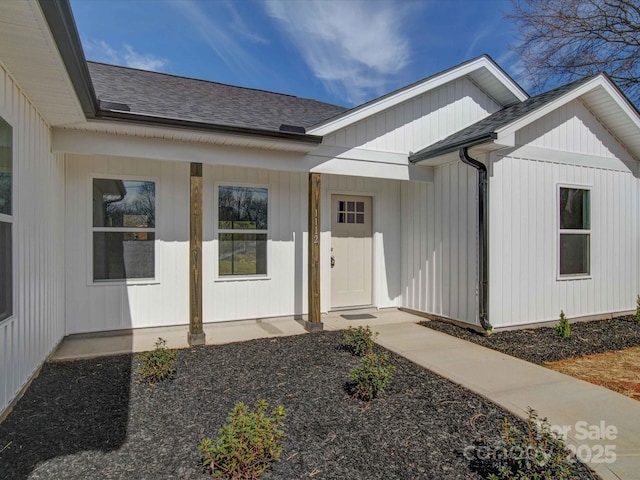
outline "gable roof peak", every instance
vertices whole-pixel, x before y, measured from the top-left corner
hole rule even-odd
[[[319,135],[325,135],[418,96],[422,94],[463,77],[468,77],[481,88],[499,104],[505,106],[520,102],[530,97],[488,54],[483,54],[434,74],[357,106],[338,115],[310,127],[307,132]]]

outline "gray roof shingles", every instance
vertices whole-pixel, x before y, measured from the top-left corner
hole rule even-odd
[[[410,157],[412,161],[420,161],[450,152],[471,143],[475,140],[484,137],[542,107],[595,77],[588,76],[528,99],[522,102],[506,107],[483,119],[417,152],[412,153]]]
[[[288,95],[153,72],[93,62],[87,62],[95,92],[99,100],[126,104],[132,113],[142,114],[205,123],[237,127],[278,131],[282,124],[303,127],[308,127],[343,113],[347,108],[310,99]]]

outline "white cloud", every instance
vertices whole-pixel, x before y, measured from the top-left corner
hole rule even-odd
[[[124,44],[121,50],[118,50],[103,40],[88,39],[83,41],[83,47],[87,58],[94,61],[112,64],[121,65],[144,70],[159,71],[163,71],[169,60],[150,54],[142,54],[138,52],[130,45]]]
[[[522,61],[514,50],[506,50],[496,61],[511,77],[515,79],[522,88],[529,93],[530,93],[536,88]]]
[[[82,41],[86,57],[90,59],[99,62],[114,64],[119,63],[119,56],[115,49],[110,46],[109,44],[102,40],[97,40],[90,39]]]
[[[163,58],[157,57],[151,54],[141,54],[137,52],[129,45],[125,44],[124,49],[125,47],[124,58],[127,66],[138,69],[156,71],[162,71],[167,62],[167,60]]]
[[[252,33],[237,13],[232,3],[228,2],[221,4],[226,6],[233,19],[230,25],[226,23],[220,25],[221,20],[226,20],[226,16],[215,17],[208,14],[206,10],[192,0],[170,0],[170,2],[177,10],[191,25],[215,54],[223,60],[228,66],[236,68],[245,73],[256,71],[258,63],[245,49],[241,44],[238,38],[234,33],[238,33],[243,37],[254,42],[265,43],[264,39]],[[229,32],[229,26],[232,27],[233,33]]]
[[[389,82],[409,64],[411,55],[410,43],[403,30],[404,22],[414,4],[377,1],[368,0],[296,2],[284,0],[271,0],[265,3],[268,15],[277,20],[316,77],[320,79],[328,90],[351,103],[356,104],[384,92]]]

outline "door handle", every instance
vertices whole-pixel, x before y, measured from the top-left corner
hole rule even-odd
[[[331,268],[334,268],[335,264],[335,258],[332,254],[331,259]]]

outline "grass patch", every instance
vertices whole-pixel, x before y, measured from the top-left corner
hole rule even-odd
[[[554,362],[544,363],[545,366],[556,371],[599,385],[627,396],[636,400],[640,400],[640,347],[634,347],[625,350],[591,355],[577,358],[571,358]]]

